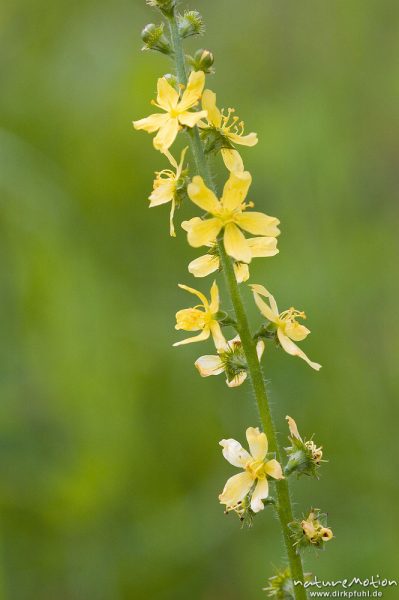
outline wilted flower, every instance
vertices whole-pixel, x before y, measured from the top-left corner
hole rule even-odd
[[[176,171],[174,172],[168,168],[156,173],[156,177],[153,184],[153,190],[149,198],[150,202],[150,208],[171,202],[170,221],[170,235],[174,237],[175,233],[173,219],[179,192],[184,186],[184,178],[182,178],[183,167],[185,155],[188,148],[187,146],[181,153],[180,163],[178,164],[169,151],[165,151],[165,154]]]
[[[327,517],[326,513],[321,513],[320,509],[314,508],[309,513],[308,517],[300,522],[296,521],[288,524],[292,532],[292,536],[294,540],[294,545],[301,547],[307,547],[312,546],[318,548],[322,548],[325,542],[330,541],[333,537],[333,533],[331,529],[327,527],[326,523]]]
[[[313,369],[318,370],[322,367],[320,364],[311,361],[301,349],[295,344],[293,340],[298,341],[304,340],[311,331],[297,321],[296,318],[306,318],[305,313],[292,308],[280,313],[275,300],[271,293],[267,291],[264,286],[252,283],[251,287],[254,294],[255,301],[260,311],[277,329],[277,337],[282,347],[288,354],[299,357],[306,361]],[[270,301],[268,305],[261,297],[262,295]]]
[[[317,471],[322,461],[323,452],[322,451],[322,447],[317,447],[313,440],[304,441],[300,435],[295,421],[289,415],[286,418],[288,422],[290,433],[290,438],[291,446],[285,449],[289,458],[289,460],[284,470],[286,476],[296,471],[299,475],[304,474],[317,477]]]
[[[226,115],[223,108],[221,112],[216,105],[216,94],[210,90],[206,89],[203,93],[202,98],[202,107],[208,114],[206,123],[200,122],[199,126],[202,130],[202,135],[205,140],[208,151],[221,151],[223,160],[228,170],[235,172],[244,170],[243,162],[240,155],[234,146],[239,145],[252,147],[258,143],[257,133],[251,133],[244,136],[244,122],[234,115],[235,109],[229,108]]]
[[[242,384],[247,379],[247,363],[239,335],[226,343],[225,347],[220,349],[217,355],[204,355],[197,359],[195,365],[202,377],[207,377],[213,375],[218,375],[225,371],[226,377],[226,384],[230,387],[236,387]],[[257,353],[260,360],[264,350],[264,342],[260,340],[257,344]]]

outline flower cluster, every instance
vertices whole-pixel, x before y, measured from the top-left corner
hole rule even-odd
[[[185,60],[182,43],[185,38],[202,35],[204,27],[201,15],[196,11],[177,12],[177,0],[148,0],[148,4],[158,9],[166,20],[171,34],[169,39],[163,23],[158,26],[151,24],[145,27],[142,34],[146,49],[155,50],[175,60],[177,68],[176,76],[166,75],[158,79],[156,100],[152,102],[160,111],[133,122],[134,128],[154,135],[153,145],[172,165],[156,173],[149,199],[151,208],[170,203],[169,230],[171,236],[176,237],[175,219],[178,209],[184,204],[191,215],[180,223],[191,248],[205,248],[204,253],[189,261],[188,272],[198,279],[223,271],[234,311],[231,315],[222,310],[218,284],[214,280],[208,297],[200,291],[179,283],[180,288],[195,296],[200,302],[176,312],[176,330],[196,333],[173,344],[180,346],[212,339],[215,353],[202,355],[195,362],[195,367],[203,378],[223,373],[228,387],[235,388],[251,380],[267,432],[251,426],[246,431],[249,453],[234,439],[222,439],[223,457],[242,472],[229,478],[218,498],[227,513],[232,511],[248,523],[269,504],[275,507],[287,539],[289,526],[295,548],[309,546],[320,547],[333,537],[330,529],[326,527],[324,514],[313,508],[306,519],[287,524],[285,508],[291,510],[287,479],[292,473],[316,476],[322,460],[322,449],[311,440],[303,440],[293,419],[288,417],[290,446],[286,450],[288,461],[284,468],[273,425],[264,408],[266,390],[260,366],[267,342],[272,341],[289,355],[299,357],[318,372],[322,365],[310,360],[297,343],[304,341],[311,331],[298,321],[306,319],[305,313],[294,308],[280,312],[274,297],[263,285],[252,283],[243,286],[250,278],[250,266],[253,259],[275,257],[279,251],[277,245],[281,224],[278,218],[254,209],[255,205],[250,195],[252,175],[245,167],[239,147],[255,147],[259,139],[255,132],[245,133],[244,122],[237,116],[234,108],[219,110],[215,93],[206,87],[207,76],[213,73],[214,56],[209,50],[199,49]],[[262,316],[262,324],[253,336],[250,331],[244,305],[241,299],[240,286],[253,299]],[[269,596],[290,598],[293,591],[288,569],[270,580]],[[219,154],[225,174],[223,192],[218,194],[207,162]],[[185,134],[192,151],[193,166],[186,164],[188,146],[181,150],[179,162],[171,146]],[[223,328],[232,328],[234,333],[227,342]],[[270,483],[276,492],[277,501],[269,493]]]

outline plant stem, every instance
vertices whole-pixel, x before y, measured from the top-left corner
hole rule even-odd
[[[266,386],[256,351],[256,343],[252,336],[247,316],[235,275],[232,261],[226,252],[222,241],[218,241],[218,247],[226,282],[234,308],[238,330],[247,362],[249,374],[263,427],[269,441],[270,450],[276,452],[276,458],[281,464],[281,452],[279,447],[268,400]],[[289,486],[286,478],[276,483],[278,503],[276,508],[281,525],[292,578],[294,581],[304,582],[301,557],[293,545],[288,524],[294,521]],[[191,148],[199,175],[201,175],[208,186],[218,195],[211,175],[197,126],[189,130]],[[170,29],[179,84],[187,85],[187,74],[185,56],[175,17],[174,14],[169,20]],[[294,590],[296,600],[306,600],[307,595],[303,585],[297,585]]]

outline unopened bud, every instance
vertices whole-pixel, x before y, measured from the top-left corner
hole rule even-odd
[[[176,4],[176,0],[147,0],[147,4],[152,7],[158,8],[160,10],[167,16],[171,16],[173,13]]]
[[[212,67],[214,63],[214,57],[213,53],[208,50],[204,49],[200,49],[192,56],[194,57],[188,56],[188,60],[194,71],[202,71],[207,74],[215,73]]]
[[[192,10],[194,11],[185,11],[183,15],[178,15],[177,19],[179,32],[181,38],[185,38],[196,35],[201,35],[204,33],[205,29],[202,17],[198,11]]]
[[[164,28],[164,24],[162,22],[158,27],[154,24],[150,24],[146,25],[142,31],[141,36],[145,44],[142,50],[152,50],[160,52],[167,55],[173,54],[169,40],[166,37],[163,32]]]

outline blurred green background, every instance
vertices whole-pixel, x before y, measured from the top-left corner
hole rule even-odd
[[[211,342],[175,349],[174,313],[192,300],[177,288],[178,281],[208,291],[212,278],[194,281],[187,271],[187,262],[200,254],[187,246],[183,232],[175,240],[168,237],[168,207],[147,210],[154,171],[168,166],[153,150],[150,135],[132,130],[131,120],[148,115],[157,77],[172,69],[164,56],[140,52],[142,26],[159,18],[140,0],[92,1],[6,0],[1,9],[0,182],[1,401],[0,406],[1,449],[0,600],[255,599],[284,555],[277,522],[267,509],[249,530],[240,530],[238,518],[225,516],[216,498],[227,478],[236,472],[222,457],[218,441],[227,436],[244,441],[245,427],[259,423],[249,386],[229,391],[221,377],[201,380],[193,366],[194,359],[212,349]],[[397,186],[398,182],[399,4],[394,0],[251,0],[202,0],[189,6],[200,9],[207,21],[206,39],[188,43],[190,51],[204,45],[216,54],[216,74],[207,84],[218,93],[219,106],[235,106],[249,131],[258,131],[259,145],[243,154],[246,166],[254,175],[251,197],[259,209],[281,218],[280,256],[253,263],[252,281],[268,285],[282,309],[292,305],[306,310],[312,334],[302,348],[325,367],[317,374],[303,362],[268,347],[265,363],[275,418],[283,443],[286,438],[285,414],[295,417],[303,434],[315,434],[327,457],[320,480],[293,481],[298,516],[312,505],[327,511],[336,537],[324,554],[307,553],[304,567],[319,577],[397,576],[398,420],[398,233]],[[247,292],[244,297],[256,325],[260,321]],[[185,206],[178,218],[196,215],[194,207]],[[222,184],[225,173],[218,161],[215,173]],[[383,597],[398,598],[395,589]]]

